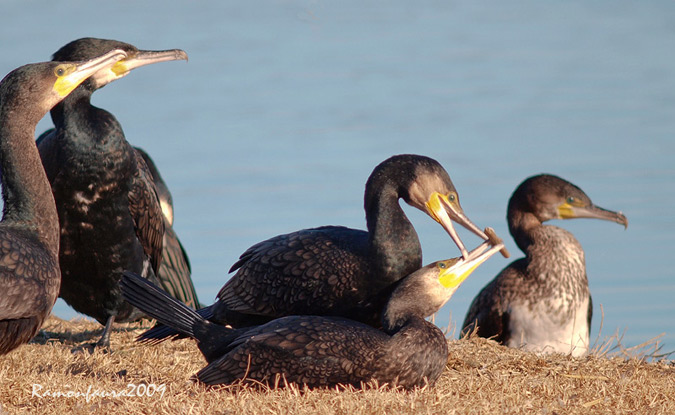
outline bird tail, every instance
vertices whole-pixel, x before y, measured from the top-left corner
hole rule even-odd
[[[224,333],[231,332],[230,329],[210,323],[194,310],[170,296],[164,291],[148,280],[133,272],[125,271],[120,284],[123,296],[128,302],[159,322],[174,329],[180,334],[194,338],[201,341],[203,336],[210,331],[208,326],[218,326],[218,330],[223,329]]]
[[[187,336],[180,333],[175,329],[169,326],[159,323],[156,326],[146,331],[138,336],[137,341],[154,345],[154,344],[158,344],[168,339],[176,340]],[[197,309],[196,311],[203,319],[208,320],[213,316],[211,306]]]

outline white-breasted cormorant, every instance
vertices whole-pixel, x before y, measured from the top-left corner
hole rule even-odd
[[[424,319],[436,311],[451,297],[462,282],[484,261],[503,247],[500,243],[486,251],[489,242],[485,243],[465,257],[435,262],[420,269],[402,279],[388,299],[382,311],[382,331],[365,324],[345,318],[307,315],[282,317],[256,327],[233,329],[209,322],[193,310],[168,296],[160,289],[135,274],[126,273],[121,283],[123,294],[128,301],[162,323],[175,329],[183,335],[194,338],[209,364],[195,375],[199,381],[209,385],[228,384],[247,379],[271,385],[282,385],[286,382],[316,387],[330,387],[338,384],[359,386],[375,379],[378,383],[408,389],[435,383],[446,366],[448,355],[447,341],[441,330]]]
[[[628,222],[624,215],[595,206],[581,189],[563,179],[552,175],[543,174],[526,179],[514,192],[509,202],[507,216],[510,232],[519,247],[527,256],[513,262],[499,273],[476,297],[470,307],[463,325],[463,333],[472,332],[477,324],[477,334],[483,337],[493,337],[499,342],[511,347],[518,347],[537,352],[559,352],[580,356],[588,352],[592,310],[592,300],[589,291],[584,252],[580,244],[571,233],[561,228],[541,223],[553,219],[592,218],[611,221],[627,226]]]
[[[288,315],[327,315],[345,317],[373,325],[380,325],[380,313],[396,282],[422,266],[422,250],[415,230],[399,204],[399,198],[428,214],[445,228],[465,256],[467,252],[452,225],[453,220],[484,239],[486,235],[466,217],[460,205],[457,192],[446,170],[436,161],[428,157],[416,155],[396,155],[377,165],[366,182],[364,204],[368,231],[332,226],[308,229],[277,236],[250,247],[230,269],[238,271],[221,289],[214,304],[200,310],[200,314],[211,321],[236,327],[250,326]],[[159,326],[142,335],[144,339],[154,343],[177,333],[167,327]]]
[[[9,73],[0,83],[0,180],[4,204],[3,217],[0,223],[0,337],[0,354],[4,354],[29,341],[37,332],[52,308],[59,292],[60,274],[58,263],[59,237],[59,224],[53,196],[34,141],[35,127],[45,114],[83,81],[97,71],[112,66],[127,55],[121,50],[113,50],[103,56],[84,62],[49,62],[25,65]]]
[[[153,176],[141,154],[127,142],[120,124],[112,114],[91,104],[91,96],[97,89],[128,74],[132,69],[149,64],[188,58],[183,50],[144,51],[126,43],[106,39],[82,38],[69,43],[54,53],[53,60],[82,59],[115,48],[126,50],[128,57],[109,70],[99,72],[83,83],[66,99],[52,109],[51,114],[56,129],[38,138],[38,148],[55,198],[61,229],[59,261],[62,273],[61,297],[77,311],[95,318],[105,327],[98,345],[109,346],[109,335],[113,322],[133,321],[143,315],[122,300],[118,284],[123,270],[131,270],[158,282],[183,302],[198,305],[190,274],[173,268],[169,261],[179,262],[188,272],[187,259],[162,212]],[[173,245],[165,243],[166,237],[172,238]],[[169,272],[162,273],[161,263]],[[165,260],[162,255],[170,249]]]

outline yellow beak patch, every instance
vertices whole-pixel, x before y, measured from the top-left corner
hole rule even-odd
[[[115,63],[110,69],[116,76],[121,76],[129,72],[129,70],[124,59]]]
[[[467,269],[462,266],[458,268],[459,273],[454,271],[452,267],[445,270],[439,277],[439,282],[446,288],[453,288],[458,286],[479,266],[481,262],[476,262]]]
[[[81,77],[72,75],[76,69],[76,65],[72,64],[63,64],[58,66],[53,70],[57,78],[53,88],[61,97],[65,97],[77,87],[85,79],[80,79]]]
[[[557,210],[559,215],[561,219],[569,219],[577,217],[574,213],[572,205],[566,202],[558,206]]]
[[[457,200],[457,196],[452,192],[448,195],[441,194],[437,192],[431,194],[429,200],[425,204],[428,214],[435,220],[440,223],[444,223],[440,216],[441,215],[447,216],[444,205],[451,206],[455,204]]]

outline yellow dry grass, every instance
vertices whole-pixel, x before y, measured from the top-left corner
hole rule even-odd
[[[133,339],[142,331],[141,324],[121,326],[112,334],[112,353],[88,352],[86,345],[98,338],[101,328],[98,324],[86,321],[65,321],[51,317],[36,340],[0,358],[0,414],[87,414],[91,413],[126,414],[424,414],[544,413],[551,414],[626,413],[675,414],[675,367],[672,361],[647,362],[638,351],[627,351],[634,357],[626,357],[620,348],[610,351],[606,344],[597,347],[592,355],[582,358],[571,358],[563,355],[541,356],[500,346],[489,340],[473,338],[450,342],[450,356],[446,370],[436,385],[409,392],[394,391],[374,386],[361,390],[306,390],[295,388],[268,390],[247,386],[208,388],[190,381],[190,376],[203,366],[204,362],[193,341],[187,339],[151,346],[136,344]]]

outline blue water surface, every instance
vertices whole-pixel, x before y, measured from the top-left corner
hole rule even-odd
[[[598,206],[623,211],[631,221],[627,230],[611,222],[584,220],[553,222],[573,232],[585,248],[590,285],[595,307],[592,339],[597,338],[603,309],[601,339],[625,329],[624,344],[631,347],[664,333],[665,350],[675,350],[675,281],[670,259],[675,247],[675,53],[675,2],[583,1],[553,2],[523,1],[340,1],[300,0],[251,2],[206,0],[177,2],[124,0],[107,3],[6,0],[2,10],[0,74],[26,63],[44,60],[68,41],[86,36],[118,39],[146,49],[182,48],[189,53],[190,62],[170,62],[143,68],[96,93],[93,102],[117,115],[130,142],[149,151],[172,190],[176,212],[175,227],[191,258],[194,279],[201,301],[209,304],[228,277],[229,266],[252,244],[277,234],[327,224],[364,228],[363,184],[375,165],[396,153],[417,153],[434,157],[446,167],[459,191],[465,212],[480,226],[493,226],[516,258],[521,255],[508,234],[505,218],[506,204],[513,190],[526,177],[543,172],[554,173],[582,187]],[[509,261],[495,257],[473,274],[438,315],[435,323],[453,328],[460,324],[473,297]],[[405,206],[423,245],[425,263],[458,255],[458,251],[441,227],[420,212]],[[77,314],[59,299],[53,313],[66,319]],[[468,246],[480,242],[471,233],[460,231]],[[52,125],[48,116],[39,124],[38,133]]]

